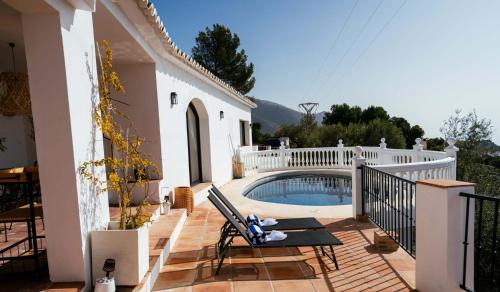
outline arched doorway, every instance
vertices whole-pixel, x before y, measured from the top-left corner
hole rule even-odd
[[[188,144],[189,163],[189,167],[190,181],[191,185],[201,182],[203,177],[202,168],[201,146],[200,139],[200,119],[195,107],[192,102],[190,103],[186,112],[186,113]]]

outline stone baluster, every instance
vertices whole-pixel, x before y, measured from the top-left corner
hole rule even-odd
[[[341,139],[338,140],[338,146],[337,144],[338,150],[338,165],[340,166],[344,166],[344,147],[343,140]]]

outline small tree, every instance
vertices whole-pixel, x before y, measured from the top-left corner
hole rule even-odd
[[[237,34],[232,34],[228,27],[218,24],[214,24],[211,30],[207,26],[205,31],[200,31],[196,40],[196,44],[192,49],[192,55],[195,60],[221,79],[228,83],[243,94],[247,93],[255,86],[255,78],[253,77],[254,67],[252,63],[247,64],[247,56],[244,49],[238,51],[240,40]]]
[[[99,79],[99,88],[100,98],[93,115],[94,121],[102,132],[103,136],[109,139],[114,155],[109,157],[84,162],[79,169],[80,174],[96,186],[101,191],[109,190],[117,196],[120,214],[119,229],[131,229],[138,228],[150,220],[151,214],[145,210],[149,193],[149,173],[153,172],[157,174],[158,170],[150,160],[142,153],[140,149],[144,139],[135,134],[135,130],[127,116],[117,109],[111,97],[111,92],[123,93],[124,89],[116,72],[112,70],[112,51],[107,41],[102,42],[105,49],[105,55],[103,59],[99,53],[99,58],[101,66],[101,75]],[[131,202],[131,194],[138,186],[144,189],[144,199],[133,212]],[[104,181],[93,172],[93,168],[106,166],[107,176]],[[124,130],[117,119],[126,120],[129,124]]]
[[[252,142],[255,144],[262,144],[266,142],[270,137],[270,135],[266,133],[262,132],[261,125],[262,124],[255,122],[257,123],[252,123]]]

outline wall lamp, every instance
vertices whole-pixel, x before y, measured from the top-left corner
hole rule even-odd
[[[171,102],[171,104],[172,106],[178,104],[178,102],[177,93],[175,92],[171,92],[170,96]]]
[[[220,118],[221,120],[224,119],[224,111],[221,110],[220,113]]]

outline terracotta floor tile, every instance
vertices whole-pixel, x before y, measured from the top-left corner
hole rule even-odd
[[[373,248],[373,231],[377,229],[371,224],[359,224],[350,219],[341,220],[321,219],[327,225],[327,229],[345,243],[334,248],[340,270],[336,270],[331,260],[321,254],[319,249],[310,247],[261,249],[249,247],[242,237],[235,237],[232,246],[228,252],[219,275],[214,275],[217,264],[215,257],[215,243],[220,239],[220,228],[226,220],[206,203],[200,210],[196,209],[189,218],[155,285],[155,289],[174,289],[192,291],[308,291],[406,291],[415,283],[414,268],[414,260],[402,250],[390,253],[383,253]]]
[[[231,279],[234,281],[260,281],[269,280],[269,275],[268,271],[266,267],[263,263],[231,263]]]
[[[232,283],[228,282],[212,282],[210,283],[203,283],[194,285],[192,291],[195,292],[199,291],[208,292],[231,292],[232,290]]]
[[[188,287],[181,287],[169,289],[151,290],[153,291],[156,292],[190,292],[192,291],[192,287],[190,286],[186,286]]]
[[[272,286],[273,284],[274,291],[279,292],[284,291],[282,292],[299,291],[304,292],[311,291],[315,291],[315,289],[313,285],[308,281],[300,280],[288,280],[284,281],[272,281]]]
[[[181,270],[183,271],[178,271],[164,272],[159,274],[157,279],[153,287],[153,290],[174,288],[187,286],[191,286],[194,282],[196,276],[197,270]]]
[[[272,280],[277,280],[298,279],[307,279],[299,266],[296,262],[292,261],[293,262],[276,262],[264,263],[267,269]]]
[[[233,287],[235,292],[272,292],[273,290],[272,286],[270,281],[264,280],[266,281],[233,281]]]

